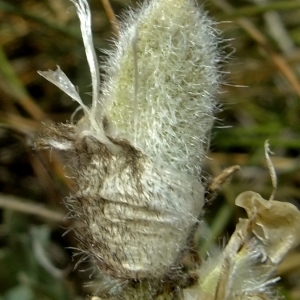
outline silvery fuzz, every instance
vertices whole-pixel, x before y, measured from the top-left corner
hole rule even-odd
[[[90,9],[86,0],[73,0],[79,17],[83,40],[92,80],[92,103],[90,107],[83,103],[77,90],[60,68],[55,71],[38,72],[79,103],[84,115],[76,124],[60,124],[49,127],[38,140],[39,147],[47,147],[72,152],[75,157],[72,169],[78,188],[75,194],[66,199],[66,204],[76,218],[82,222],[82,228],[76,232],[80,242],[79,249],[90,258],[101,271],[115,278],[128,278],[137,279],[162,277],[175,267],[189,245],[189,240],[201,214],[204,200],[204,189],[201,182],[201,166],[209,144],[209,136],[213,123],[216,104],[214,97],[219,85],[217,38],[212,22],[193,0],[159,0],[147,1],[135,12],[130,12],[120,32],[120,36],[104,65],[105,79],[101,86],[97,59],[92,41]]]

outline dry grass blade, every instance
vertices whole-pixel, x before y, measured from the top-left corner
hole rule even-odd
[[[118,38],[119,32],[119,23],[117,19],[113,9],[109,0],[101,0],[103,6],[111,24],[114,33]]]
[[[256,15],[271,11],[286,11],[290,10],[299,9],[300,7],[300,1],[290,0],[287,1],[278,1],[274,2],[266,3],[260,6],[254,5],[245,6],[241,8],[236,8],[232,11],[231,12],[227,12],[224,18],[231,20],[235,18],[256,16]]]
[[[236,21],[261,47],[265,50],[275,65],[282,74],[291,85],[298,96],[300,97],[300,84],[295,73],[283,57],[275,52],[269,44],[266,38],[259,29],[257,29],[253,23],[249,19],[239,17]],[[234,13],[234,7],[224,0],[212,0],[214,3],[227,13]]]
[[[6,92],[13,96],[16,101],[37,121],[47,121],[47,116],[41,109],[38,105],[36,105],[34,101],[28,93],[19,79],[15,73],[5,54],[2,47],[0,45],[0,71],[6,80],[8,86]]]
[[[27,214],[31,214],[39,217],[42,219],[53,222],[59,223],[63,223],[65,214],[51,210],[38,204],[26,199],[19,198],[14,196],[0,194],[0,207],[3,209],[7,209]]]

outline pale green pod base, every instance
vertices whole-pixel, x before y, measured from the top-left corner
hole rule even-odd
[[[190,176],[175,173],[154,163],[141,152],[135,149],[126,141],[114,140],[114,145],[119,147],[120,151],[115,155],[110,152],[106,145],[102,144],[92,136],[81,136],[74,125],[61,125],[50,128],[38,142],[40,147],[55,145],[67,141],[71,148],[69,150],[74,153],[73,168],[74,177],[78,186],[77,192],[66,200],[66,205],[76,218],[83,223],[77,234],[80,241],[79,249],[91,257],[95,264],[100,270],[114,278],[133,279],[137,280],[141,279],[162,278],[167,274],[173,272],[172,268],[178,268],[179,261],[189,246],[189,240],[203,207],[204,190],[202,184],[196,179]]]

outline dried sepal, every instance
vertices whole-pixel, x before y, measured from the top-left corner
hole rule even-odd
[[[85,112],[88,112],[88,110],[84,104],[83,103],[75,87],[71,82],[67,76],[65,74],[60,68],[61,67],[57,66],[57,70],[53,71],[52,70],[44,71],[38,71],[39,76],[40,75],[55,85],[59,88],[79,104]]]
[[[273,285],[280,279],[275,276],[277,267],[288,251],[300,243],[300,212],[293,204],[271,200],[265,200],[259,194],[248,191],[239,195],[236,200],[236,205],[240,206],[246,209],[248,215],[248,219],[240,219],[238,224],[227,245],[218,255],[210,257],[201,267],[199,271],[199,280],[196,286],[183,291],[185,299],[196,300],[254,300],[279,299],[279,297],[273,289]]]
[[[225,249],[216,256],[209,257],[208,259],[199,270],[199,282],[193,287],[184,291],[184,299],[199,300],[232,300],[277,299],[275,293],[272,292],[271,285],[276,282],[279,278],[272,278],[276,269],[274,265],[266,263],[264,259],[265,255],[264,250],[253,236],[251,229],[251,220],[240,220]]]
[[[291,203],[263,199],[259,194],[249,191],[247,191],[239,195],[236,200],[236,205],[242,207],[247,211],[248,217],[254,219],[253,228],[253,232],[257,238],[262,242],[267,255],[274,264],[278,264],[283,259],[287,252],[296,246],[300,243],[300,211]]]

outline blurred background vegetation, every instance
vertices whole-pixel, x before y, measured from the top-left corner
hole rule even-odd
[[[0,0],[0,214],[0,300],[62,299],[84,299],[86,294],[94,292],[98,284],[88,284],[92,277],[88,262],[74,270],[78,257],[72,257],[72,248],[76,247],[76,241],[72,232],[64,235],[68,227],[72,225],[70,220],[63,219],[66,211],[62,201],[73,189],[72,178],[64,177],[64,167],[68,160],[54,153],[33,150],[34,137],[42,128],[44,123],[67,121],[77,106],[67,95],[38,75],[37,70],[55,69],[58,64],[89,102],[90,79],[79,29],[79,23],[73,5],[67,0]],[[225,41],[222,45],[226,62],[222,68],[224,79],[221,92],[218,96],[222,109],[218,114],[212,137],[211,149],[204,170],[204,176],[208,179],[217,175],[225,168],[234,165],[240,165],[241,170],[222,186],[215,201],[208,209],[206,217],[212,232],[203,240],[202,251],[206,250],[211,243],[220,244],[221,237],[231,234],[239,218],[244,216],[244,212],[234,206],[234,200],[241,191],[251,190],[259,193],[267,200],[273,190],[264,154],[264,141],[268,139],[275,154],[272,158],[279,179],[279,187],[275,198],[300,206],[300,101],[300,1],[281,0],[205,0],[200,2],[216,21]],[[300,253],[298,248],[291,252],[282,263],[278,271],[282,279],[279,285],[281,294],[290,300],[300,299]],[[89,0],[93,14],[93,28],[95,43],[100,57],[104,55],[101,49],[109,49],[114,32],[103,6],[104,0]],[[122,0],[112,0],[111,4],[117,15],[121,15],[128,7],[137,5],[136,1]]]

